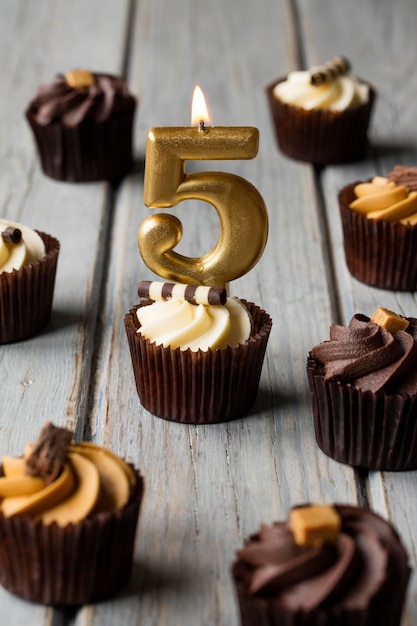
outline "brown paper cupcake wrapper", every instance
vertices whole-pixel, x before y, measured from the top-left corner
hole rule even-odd
[[[354,188],[360,181],[356,181],[343,188],[338,195],[339,205],[344,237],[344,245],[346,261],[350,273],[358,280],[372,286],[386,289],[406,291],[417,291],[417,226],[406,225],[379,220],[368,219],[364,216],[349,208],[350,203],[355,199]]]
[[[45,244],[46,254],[44,258],[39,261],[12,272],[4,272],[0,274],[0,344],[19,341],[34,335],[44,328],[50,319],[51,313],[57,264],[60,247],[58,240],[46,233],[38,232]]]
[[[367,83],[369,88],[369,98],[366,103],[353,107],[342,112],[337,112],[326,110],[306,110],[296,106],[283,103],[274,96],[273,90],[276,85],[287,78],[282,76],[266,88],[267,97],[275,129],[276,139],[280,150],[291,158],[321,165],[354,162],[365,157],[368,145],[367,132],[376,95],[374,88]]]
[[[66,127],[58,121],[47,125],[41,125],[37,123],[30,107],[26,113],[26,117],[33,132],[44,173],[53,179],[70,182],[85,182],[103,180],[118,182],[127,174],[132,165],[132,132],[135,109],[136,105],[132,98],[132,103],[126,111],[113,118],[100,123],[95,123],[87,121],[73,128]]]
[[[55,524],[45,525],[40,521],[34,521],[26,517],[14,516],[6,519],[0,512],[0,584],[12,593],[29,601],[46,605],[77,605],[101,601],[115,594],[127,583],[131,574],[135,536],[143,489],[143,479],[136,471],[137,485],[129,503],[120,510],[96,514],[89,519],[62,527]]]
[[[197,351],[185,350],[166,348],[151,343],[136,332],[139,326],[136,314],[137,306],[130,310],[125,319],[125,326],[130,348],[137,391],[142,405],[156,416],[173,421],[190,424],[205,424],[222,422],[237,418],[249,410],[256,398],[266,348],[272,324],[271,318],[266,312],[255,305],[242,300],[247,307],[252,317],[252,333],[250,338],[245,344],[220,350]]]
[[[351,385],[325,381],[320,366],[314,358],[310,356],[307,361],[307,370],[317,444],[325,454],[337,461],[355,467],[361,467],[374,470],[403,471],[417,469],[417,397],[389,395],[382,391],[374,393],[368,391],[362,392]]]
[[[240,611],[241,621],[241,626],[375,626],[399,626],[401,622],[401,616],[405,599],[408,577],[406,573],[393,581],[383,600],[363,610],[354,610],[350,611],[334,608],[313,610],[309,612],[297,611],[291,611],[279,605],[278,601],[273,599],[250,594],[247,591],[248,585],[246,581],[248,576],[247,569],[243,563],[237,562],[233,564],[232,573]]]

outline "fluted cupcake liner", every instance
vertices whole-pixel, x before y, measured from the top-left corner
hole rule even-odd
[[[307,370],[314,421],[316,441],[322,451],[327,455],[337,461],[351,466],[384,471],[403,471],[417,469],[417,398],[399,394],[389,395],[382,390],[375,393],[368,391],[363,392],[351,385],[333,381],[325,381],[321,367],[311,355],[307,360]]]
[[[118,510],[94,514],[89,518],[62,528],[55,523],[47,525],[26,517],[14,516],[7,518],[0,512],[0,584],[10,592],[28,601],[46,605],[77,605],[102,601],[118,592],[129,580],[132,568],[134,543],[144,484],[139,472],[135,472],[137,484],[128,504]]]
[[[26,113],[26,117],[33,132],[44,173],[50,177],[58,180],[70,182],[88,182],[102,180],[118,182],[128,173],[132,165],[132,138],[135,103],[132,103],[124,112],[103,122],[94,122],[87,120],[74,127],[67,127],[58,121],[43,126],[36,121],[33,112],[29,107]]]
[[[417,226],[406,225],[399,223],[369,219],[365,216],[349,208],[350,203],[355,199],[354,188],[361,181],[357,181],[346,186],[339,192],[338,196],[344,239],[344,246],[346,261],[349,271],[354,277],[362,282],[372,286],[387,289],[403,291],[417,291]]]
[[[45,257],[39,261],[10,272],[0,273],[0,344],[23,340],[41,331],[50,320],[51,314],[56,272],[60,246],[59,241],[50,235],[37,231],[44,242],[46,251]]]
[[[367,132],[376,95],[374,88],[367,83],[369,88],[369,97],[367,102],[350,108],[340,112],[324,109],[306,110],[294,105],[284,103],[274,96],[273,91],[277,84],[284,81],[287,77],[281,77],[266,88],[267,97],[275,129],[276,139],[280,150],[290,158],[322,165],[355,162],[365,157],[368,145]]]
[[[351,610],[334,607],[313,610],[306,612],[299,610],[291,610],[283,607],[279,600],[272,597],[250,594],[248,592],[249,569],[243,563],[237,562],[233,565],[232,572],[239,606],[241,621],[241,626],[375,626],[400,626],[408,579],[408,575],[401,572],[397,578],[390,580],[390,588],[387,589],[383,600],[379,597],[377,602],[362,610]]]
[[[230,347],[220,350],[194,351],[166,348],[152,343],[136,332],[140,325],[136,315],[137,306],[131,309],[125,318],[125,326],[131,353],[132,363],[136,386],[140,401],[145,408],[156,416],[173,421],[191,424],[205,424],[223,422],[236,418],[248,411],[254,402],[257,394],[265,352],[272,324],[270,316],[256,305],[242,300],[247,307],[252,318],[252,332],[248,341],[236,347]]]

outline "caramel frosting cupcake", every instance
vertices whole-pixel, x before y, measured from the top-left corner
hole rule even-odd
[[[388,289],[406,291],[416,291],[417,284],[417,168],[401,166],[396,166],[387,177],[377,176],[368,181],[350,183],[339,192],[338,197],[344,237],[344,247],[347,266],[354,277],[371,286]]]
[[[37,441],[32,445],[28,445],[22,457],[3,456],[0,481],[0,583],[9,591],[27,600],[48,605],[69,605],[90,603],[103,600],[119,591],[127,582],[131,573],[135,535],[143,489],[143,480],[139,472],[108,449],[89,443],[72,443],[73,433],[48,423],[43,428]]]
[[[58,74],[51,83],[41,85],[36,96],[30,103],[26,112],[26,117],[32,130],[38,149],[44,173],[55,179],[72,182],[82,182],[100,180],[119,181],[131,169],[132,159],[132,133],[136,99],[130,92],[122,77],[76,69],[63,74]]]
[[[249,410],[256,398],[266,347],[272,323],[268,314],[254,304],[228,296],[225,289],[210,287],[146,281],[139,283],[138,294],[143,299],[141,304],[131,309],[124,320],[131,353],[136,386],[142,405],[152,413],[163,418],[184,423],[216,423],[236,418]]]
[[[237,559],[233,566],[233,575],[238,597],[242,626],[261,624],[268,626],[319,624],[325,626],[353,626],[359,623],[364,626],[399,626],[410,573],[407,553],[397,533],[389,522],[367,509],[349,505],[336,504],[332,505],[308,505],[292,508],[287,520],[269,525],[262,524],[259,533],[252,536],[237,554]]]
[[[267,94],[279,149],[289,157],[318,164],[344,163],[359,160],[365,156],[368,143],[367,133],[376,93],[370,84],[351,75],[349,61],[343,57],[339,56],[321,65],[313,67],[306,71],[291,71],[288,76],[280,78],[267,87]]]
[[[416,424],[417,406],[417,319],[403,317],[380,307],[371,318],[361,314],[355,314],[347,327],[333,324],[330,329],[330,339],[313,347],[307,360],[307,369],[317,442],[322,451],[335,460],[350,465],[371,469],[396,471],[417,469],[417,428]]]
[[[60,247],[58,240],[48,234],[36,231],[24,225],[4,219],[0,219],[0,344],[23,340],[29,338],[42,330],[49,322],[51,314],[57,264]]]

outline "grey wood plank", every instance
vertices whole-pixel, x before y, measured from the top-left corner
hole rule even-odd
[[[81,66],[116,72],[122,71],[124,57],[124,45],[129,5],[127,1],[103,4],[94,0],[69,2],[44,0],[33,2],[0,0],[0,80],[2,84],[0,138],[0,199],[2,216],[22,222],[55,235],[61,242],[52,321],[46,331],[38,336],[22,343],[0,347],[0,379],[3,392],[0,402],[0,454],[20,454],[26,442],[34,439],[45,421],[50,420],[82,431],[87,403],[101,280],[106,253],[103,244],[110,224],[109,189],[103,184],[68,185],[47,179],[40,171],[31,135],[23,114],[39,83],[52,80],[54,73]],[[65,614],[22,602],[1,589],[2,620],[7,614],[7,624],[59,624],[65,621]]]
[[[124,624],[163,625],[225,624],[237,626],[238,618],[229,571],[236,550],[248,534],[255,531],[261,522],[284,518],[290,505],[305,501],[358,500],[353,470],[335,465],[319,453],[315,443],[305,377],[305,361],[309,348],[326,333],[332,305],[327,289],[326,254],[317,212],[315,180],[310,167],[285,160],[276,148],[264,91],[266,85],[296,61],[295,26],[285,3],[257,2],[224,3],[219,0],[204,4],[180,1],[174,5],[162,0],[142,0],[137,9],[129,74],[141,100],[136,138],[136,152],[143,159],[147,129],[152,126],[188,125],[191,95],[195,83],[200,83],[208,98],[216,125],[254,124],[260,129],[261,139],[258,159],[214,165],[249,179],[262,192],[270,213],[270,238],[264,257],[252,272],[231,285],[232,292],[258,302],[273,315],[274,322],[257,402],[250,416],[235,422],[211,427],[179,426],[151,416],[140,406],[135,390],[123,324],[124,313],[137,301],[136,292],[139,279],[151,276],[138,255],[135,232],[149,211],[143,207],[142,171],[128,178],[120,192],[114,224],[109,277],[103,316],[108,321],[103,333],[91,418],[94,438],[138,463],[146,478],[146,492],[139,528],[136,555],[137,564],[130,586],[113,601],[80,610],[76,626],[117,624],[122,615]],[[171,211],[186,220],[185,249],[201,254],[201,230],[216,238],[216,223],[205,213],[185,204]]]
[[[417,50],[414,32],[417,21],[417,6],[413,2],[402,0],[393,6],[386,2],[378,3],[378,8],[371,3],[363,3],[359,6],[353,1],[342,5],[322,0],[307,2],[303,0],[299,3],[303,21],[308,65],[321,61],[341,53],[351,59],[356,74],[374,83],[378,90],[378,98],[371,128],[371,150],[367,161],[343,167],[327,168],[322,177],[327,222],[329,226],[337,281],[336,287],[342,321],[347,322],[355,311],[371,315],[378,306],[385,306],[404,315],[416,316],[416,294],[379,290],[362,284],[351,277],[346,267],[343,250],[343,242],[337,202],[337,191],[353,180],[364,180],[376,174],[386,175],[396,163],[415,165],[417,152],[417,129],[415,123],[415,106],[416,84],[413,63]],[[412,566],[416,568],[417,558],[414,521],[417,510],[417,491],[414,484],[417,472],[399,473],[370,472],[366,485],[369,504],[382,515],[391,519],[401,534],[411,556]],[[414,575],[411,580],[404,623],[411,625],[417,622],[416,581]],[[343,11],[343,28],[340,27]]]

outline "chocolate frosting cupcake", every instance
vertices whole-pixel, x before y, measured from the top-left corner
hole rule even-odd
[[[307,370],[317,443],[324,453],[339,462],[371,469],[398,471],[417,469],[417,318],[396,318],[404,323],[403,328],[398,330],[383,328],[365,315],[357,314],[352,319],[348,327],[332,324],[330,331],[330,339],[313,347],[307,360]]]
[[[129,171],[132,161],[132,135],[136,98],[130,93],[123,78],[104,73],[93,73],[86,70],[74,70],[64,75],[59,73],[50,84],[41,85],[36,96],[30,103],[26,113],[26,117],[32,129],[39,152],[44,173],[55,179],[73,182],[82,182],[100,180],[118,181]]]
[[[325,381],[334,380],[339,380],[350,383],[363,391],[375,392],[383,389],[388,393],[395,393],[413,395],[417,394],[417,318],[408,318],[409,325],[406,330],[400,330],[394,335],[389,331],[372,322],[369,317],[361,314],[355,314],[347,328],[333,323],[330,329],[330,341],[326,341],[314,347],[311,351],[312,356],[323,364]]]
[[[406,552],[396,532],[388,522],[369,510],[347,505],[335,505],[334,509],[341,521],[340,529],[334,541],[318,541],[310,545],[298,545],[288,521],[276,523],[271,526],[262,525],[259,532],[237,553],[237,560],[233,567],[233,575],[237,586],[243,626],[261,623],[270,626],[285,624],[297,625],[320,624],[336,626],[340,624],[382,625],[391,626],[399,624],[410,571]]]

